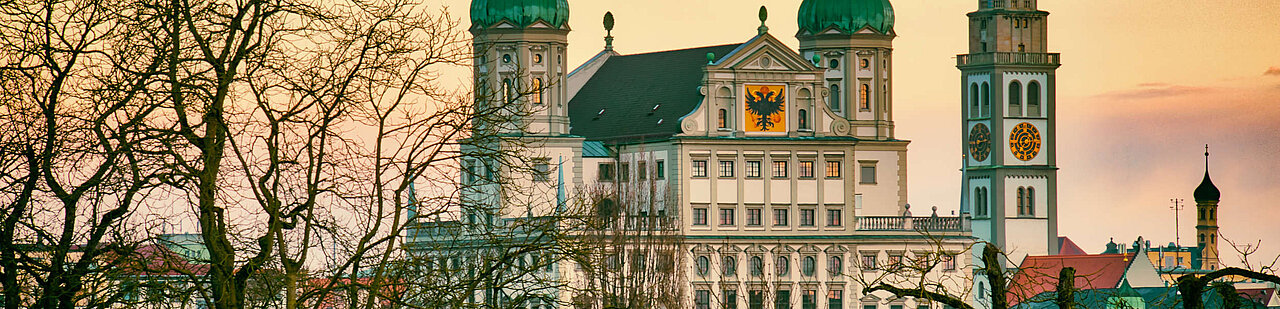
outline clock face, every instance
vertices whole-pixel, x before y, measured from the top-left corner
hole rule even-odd
[[[975,161],[981,162],[986,160],[991,152],[990,143],[990,132],[988,127],[984,124],[978,123],[970,130],[968,138],[968,146],[970,154]]]
[[[1011,132],[1009,140],[1010,149],[1013,155],[1018,159],[1024,161],[1029,161],[1036,157],[1041,147],[1041,137],[1037,128],[1033,125],[1026,122],[1022,122],[1015,126]]]

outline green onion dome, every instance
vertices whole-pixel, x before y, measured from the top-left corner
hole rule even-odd
[[[886,34],[892,31],[894,20],[894,13],[889,0],[804,0],[800,6],[798,14],[798,22],[799,28],[812,34],[817,34],[825,31],[830,28],[849,34],[853,33],[867,27]]]
[[[566,0],[473,0],[471,6],[471,17],[472,27],[486,28],[505,21],[521,28],[527,27],[540,20],[545,22],[557,28],[562,28],[567,24],[569,17],[569,8]]]

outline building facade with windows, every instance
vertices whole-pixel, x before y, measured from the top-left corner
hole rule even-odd
[[[882,292],[862,294],[867,282],[907,283],[911,279],[887,273],[896,266],[932,259],[942,261],[926,275],[955,292],[971,288],[973,254],[965,254],[978,238],[1050,254],[1047,237],[1056,238],[1053,142],[1053,74],[1058,55],[1045,53],[1043,11],[1035,10],[1035,1],[979,2],[980,10],[969,14],[975,28],[970,53],[959,58],[966,88],[965,131],[969,144],[986,145],[966,149],[964,206],[959,217],[940,217],[907,204],[907,141],[895,135],[893,95],[894,12],[889,0],[805,0],[798,6],[799,49],[786,46],[768,31],[766,13],[762,7],[756,36],[728,44],[635,54],[617,52],[609,35],[601,51],[571,71],[565,61],[569,10],[566,0],[472,0],[470,32],[474,35],[476,90],[494,95],[478,96],[477,107],[518,106],[529,113],[502,123],[477,123],[528,141],[522,156],[533,168],[519,169],[464,158],[462,176],[514,178],[525,194],[517,197],[494,188],[468,190],[462,202],[496,206],[498,219],[465,215],[461,220],[499,221],[548,216],[562,209],[566,200],[596,188],[613,188],[613,193],[591,202],[603,212],[620,212],[628,218],[669,222],[683,239],[678,272],[687,286],[680,303],[689,308],[936,308],[942,306]],[[554,266],[554,277],[569,281],[582,275],[580,266]],[[604,18],[610,32],[614,26],[611,13]],[[1004,137],[1016,146],[1004,152]],[[985,85],[970,91],[969,82]]]

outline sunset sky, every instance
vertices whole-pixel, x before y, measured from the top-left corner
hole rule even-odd
[[[1141,235],[1158,245],[1174,241],[1174,219],[1170,198],[1184,198],[1189,205],[1181,214],[1182,245],[1194,245],[1194,203],[1191,195],[1204,173],[1203,144],[1211,144],[1211,175],[1222,193],[1219,225],[1223,236],[1239,242],[1263,242],[1261,254],[1274,258],[1280,251],[1280,116],[1280,0],[1197,1],[1137,0],[1040,0],[1039,9],[1049,11],[1049,50],[1062,53],[1062,67],[1057,71],[1059,198],[1060,235],[1068,236],[1090,253],[1100,253],[1110,237],[1129,243]],[[909,199],[917,215],[927,214],[930,206],[938,206],[943,216],[958,208],[961,144],[959,127],[960,89],[954,55],[966,52],[967,20],[964,14],[977,8],[977,0],[893,0],[898,38],[894,42],[894,107],[898,138],[911,140],[908,163]],[[625,54],[744,42],[756,34],[758,7],[768,6],[770,33],[794,48],[798,0],[682,0],[571,0],[570,64],[575,67],[603,48],[601,17],[608,10],[616,15],[615,48]],[[469,27],[469,0],[448,0],[449,12]],[[1238,254],[1223,245],[1223,263],[1238,266]],[[469,71],[460,71],[454,80],[469,80]]]

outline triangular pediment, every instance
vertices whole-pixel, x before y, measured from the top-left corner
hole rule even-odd
[[[817,69],[813,64],[806,60],[799,54],[768,33],[756,37],[740,46],[732,52],[719,59],[717,63],[713,64],[711,69],[767,70],[786,71],[811,71]]]
[[[538,20],[529,26],[529,28],[553,28],[552,26],[543,20],[539,19]]]

